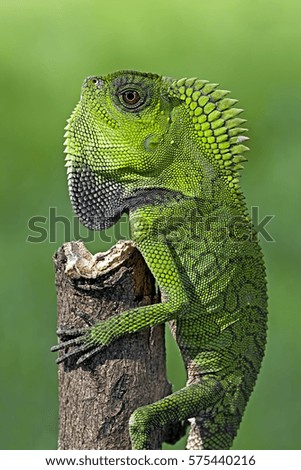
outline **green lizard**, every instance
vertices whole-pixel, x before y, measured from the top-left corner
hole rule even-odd
[[[245,120],[238,117],[242,110],[234,107],[236,101],[225,96],[230,92],[217,89],[217,85],[196,78],[176,80],[148,73],[122,71],[103,77],[88,77],[83,84],[81,98],[66,126],[66,162],[70,195],[74,210],[84,225],[95,230],[101,230],[114,224],[125,211],[129,214],[131,238],[143,255],[162,292],[163,303],[133,309],[83,329],[58,329],[63,340],[51,350],[65,350],[56,362],[61,362],[73,355],[79,355],[77,363],[81,363],[120,336],[168,321],[181,351],[187,371],[187,386],[157,402],[135,410],[129,424],[133,449],[150,449],[150,430],[170,423],[189,420],[191,425],[187,449],[227,449],[231,447],[261,365],[266,339],[267,299],[264,262],[257,238],[248,215],[238,179],[246,149],[243,124]]]

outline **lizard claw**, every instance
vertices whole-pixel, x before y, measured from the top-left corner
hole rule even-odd
[[[79,336],[84,334],[87,332],[88,328],[84,327],[85,328],[70,328],[60,327],[62,328],[58,328],[56,332],[58,336]]]
[[[63,362],[71,357],[78,355],[76,365],[81,364],[100,351],[108,344],[108,334],[105,327],[105,322],[97,322],[88,315],[83,313],[77,313],[85,322],[88,326],[81,328],[69,328],[67,325],[58,327],[57,332],[59,339],[59,343],[51,348],[51,352],[62,351],[56,361],[58,364]]]
[[[71,338],[58,342],[60,343],[51,347],[51,351],[54,352],[64,350],[66,350],[57,358],[56,363],[59,364],[63,362],[69,358],[77,355],[81,355],[77,361],[77,365],[82,363],[102,349],[102,346],[96,346],[89,341],[89,334],[90,327],[80,328],[70,328],[60,327],[57,331],[57,336],[64,338]],[[72,347],[71,351],[67,350]]]
[[[103,349],[103,346],[96,346],[98,347],[94,347],[91,351],[89,351],[83,355],[77,360],[76,364],[79,365],[81,364],[88,359],[99,352]]]
[[[61,355],[57,358],[56,363],[59,364],[63,362],[67,359],[71,357],[76,355],[81,354],[86,351],[92,347],[91,345],[82,344],[82,345],[76,348],[69,352],[67,352]],[[78,365],[78,360],[77,363]],[[82,360],[81,362],[83,362]],[[85,355],[84,356],[85,358]]]
[[[81,344],[83,340],[81,336],[78,337],[74,338],[73,338],[67,341],[62,342],[57,345],[51,347],[51,352],[54,352],[59,350],[64,349],[67,347],[77,345],[77,344]]]

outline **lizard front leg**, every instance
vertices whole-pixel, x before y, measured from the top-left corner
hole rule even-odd
[[[159,304],[136,308],[126,311],[107,320],[98,322],[94,326],[80,329],[65,329],[61,328],[57,330],[58,337],[67,338],[51,349],[52,352],[62,350],[66,351],[59,356],[56,362],[60,363],[72,356],[76,355],[80,355],[77,364],[80,364],[107,346],[117,338],[129,333],[134,333],[147,327],[151,327],[170,320],[174,318],[176,313],[174,306],[169,303],[164,304]],[[70,352],[68,348],[72,348]]]

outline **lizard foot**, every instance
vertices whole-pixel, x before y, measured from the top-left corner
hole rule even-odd
[[[82,328],[75,328],[61,327],[57,329],[57,334],[61,341],[56,345],[51,348],[51,351],[54,352],[62,350],[65,350],[64,353],[59,356],[56,361],[57,364],[64,362],[67,359],[76,355],[81,355],[76,362],[77,366],[82,363],[100,351],[104,347],[101,345],[95,345],[91,339],[91,331],[93,328],[93,324],[90,319],[88,320],[85,314],[79,314],[86,322],[90,326]],[[72,350],[68,351],[71,346]]]

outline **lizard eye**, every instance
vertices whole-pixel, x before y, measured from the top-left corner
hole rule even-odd
[[[139,91],[132,89],[128,89],[123,91],[119,94],[119,99],[122,105],[129,111],[135,111],[139,109],[144,104],[145,100],[143,96]]]
[[[116,81],[113,81],[109,91],[117,108],[127,112],[139,115],[142,110],[150,104],[153,93],[152,89],[148,84],[141,81],[141,83],[132,82],[130,79],[132,77],[117,77]]]
[[[140,94],[137,90],[129,89],[131,90],[126,90],[121,93],[120,97],[122,101],[122,102],[127,108],[132,109],[138,108],[144,101]]]

